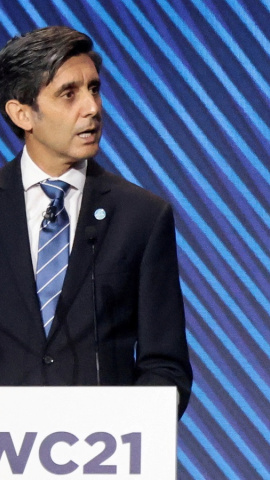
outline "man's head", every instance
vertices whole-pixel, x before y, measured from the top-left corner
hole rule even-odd
[[[98,73],[101,65],[101,57],[92,50],[92,40],[87,36],[67,27],[49,27],[43,29],[35,30],[21,37],[16,37],[7,44],[0,53],[0,109],[5,118],[19,137],[25,139],[28,152],[34,162],[51,175],[60,175],[77,161],[94,156],[97,151],[102,129],[101,112],[102,105],[99,93],[100,82]]]
[[[98,73],[101,65],[101,58],[97,53],[92,50],[93,44],[92,40],[86,35],[70,28],[63,26],[54,26],[35,30],[19,37],[15,37],[9,41],[6,45],[0,52],[0,112],[20,139],[24,139],[24,130],[13,123],[6,111],[6,105],[9,100],[14,99],[18,100],[21,104],[25,104],[36,108],[36,101],[41,88],[49,84],[53,79],[57,71],[64,62],[70,58],[82,54],[88,54],[92,60]]]

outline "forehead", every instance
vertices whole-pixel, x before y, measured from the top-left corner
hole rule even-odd
[[[57,71],[51,82],[41,90],[54,90],[60,87],[65,84],[72,83],[80,85],[86,83],[100,79],[93,61],[91,59],[87,54],[82,54],[80,55],[71,57],[63,63]]]

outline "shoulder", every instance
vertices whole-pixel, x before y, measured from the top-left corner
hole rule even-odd
[[[132,210],[143,210],[147,214],[147,210],[154,211],[160,211],[169,206],[168,202],[159,196],[146,189],[131,182],[120,176],[102,169],[101,173],[103,185],[107,186],[110,191],[110,198],[124,208],[128,207]]]
[[[16,158],[9,162],[7,162],[4,166],[0,168],[0,188],[4,188],[14,181],[16,182],[20,180],[21,179],[21,175],[20,162],[21,154],[19,154]]]

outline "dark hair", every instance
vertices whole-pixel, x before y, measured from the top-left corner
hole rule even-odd
[[[9,41],[6,45],[0,52],[0,112],[19,138],[24,138],[24,131],[13,123],[5,111],[5,106],[8,101],[12,99],[16,99],[21,103],[37,107],[36,100],[39,93],[42,87],[48,85],[53,79],[57,71],[65,61],[72,57],[83,53],[88,54],[94,63],[97,70],[99,73],[102,61],[100,56],[92,50],[93,43],[90,37],[73,29],[63,26],[54,26],[35,30],[19,37],[15,37]]]

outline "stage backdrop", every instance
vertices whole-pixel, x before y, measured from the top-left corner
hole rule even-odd
[[[270,234],[270,157],[269,153],[270,125],[269,103],[270,95],[270,0],[1,0],[0,5],[0,39],[1,47],[12,36],[26,32],[34,28],[57,24],[70,26],[93,36],[96,50],[103,56],[102,84],[105,124],[99,160],[106,168],[168,199],[174,207],[176,223],[180,273],[187,317],[187,331],[195,377],[192,400],[179,426],[178,457],[178,480],[245,480],[270,479],[270,404],[270,281]],[[0,148],[1,164],[11,160],[21,144],[1,120]]]

